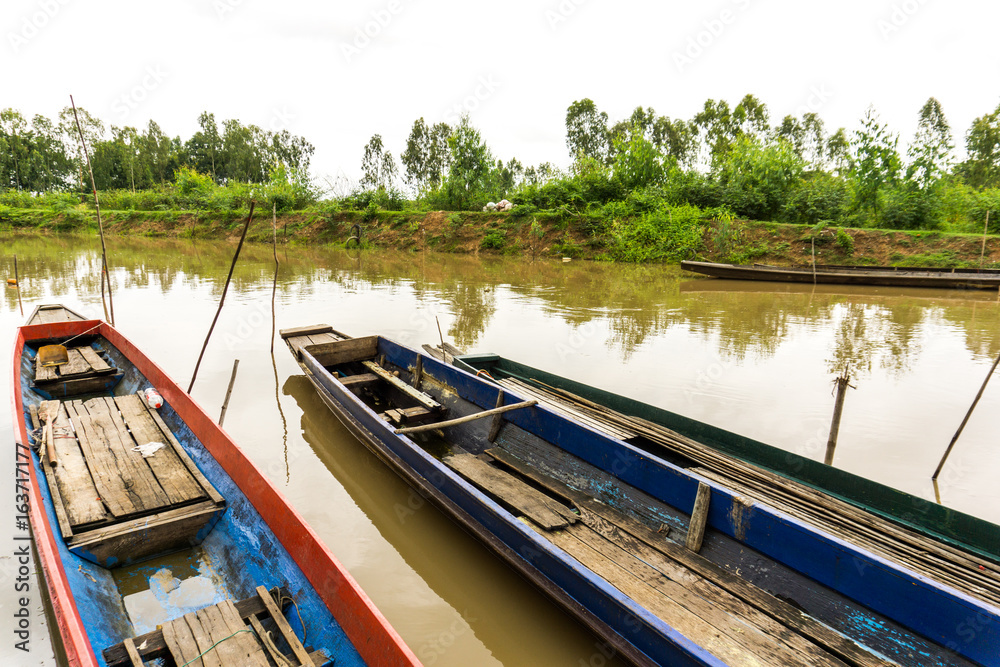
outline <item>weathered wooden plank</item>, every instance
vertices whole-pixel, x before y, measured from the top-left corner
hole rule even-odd
[[[576,559],[593,572],[604,579],[685,636],[729,665],[740,667],[770,665],[774,667],[783,667],[783,662],[766,652],[753,650],[738,636],[740,632],[745,632],[745,627],[736,628],[739,632],[724,631],[726,620],[713,617],[714,623],[707,621],[702,614],[714,617],[703,610],[701,615],[692,612],[670,596],[664,595],[633,575],[627,568],[608,558],[574,536],[575,531],[565,530],[546,534],[547,538]],[[737,626],[736,619],[731,619],[732,624]]]
[[[373,361],[364,361],[361,363],[373,373],[389,383],[402,392],[422,405],[428,410],[437,411],[442,409],[442,406],[430,396],[416,389],[391,373]]]
[[[181,618],[162,624],[163,637],[168,649],[176,664],[188,667],[206,667],[203,659],[197,657],[200,651],[193,635],[185,620]]]
[[[188,630],[195,641],[199,653],[202,654],[200,659],[205,667],[224,667],[224,664],[218,651],[213,648],[214,641],[207,629],[204,626],[197,612],[189,612],[182,617],[181,621],[186,625]]]
[[[135,444],[114,407],[114,417],[111,412],[114,402],[109,398],[102,397],[83,401],[71,401],[68,409],[77,411],[73,422],[83,450],[102,499],[116,517],[121,518],[140,512],[155,510],[170,505],[169,500],[140,454],[131,450]]]
[[[570,401],[544,388],[534,386],[515,378],[498,379],[499,384],[523,395],[536,398],[550,409],[568,418],[584,424],[616,439],[629,440],[636,437],[636,433],[618,426],[611,421],[600,417],[592,412],[581,409]]]
[[[530,518],[546,530],[562,528],[577,521],[575,514],[544,494],[509,474],[495,468],[477,458],[471,454],[466,453],[451,456],[442,460],[445,464],[484,490],[500,499],[502,503],[514,508],[518,512]]]
[[[106,567],[115,567],[146,557],[198,544],[197,533],[223,509],[209,499],[197,504],[164,511],[148,516],[144,516],[90,529],[85,532],[78,532],[66,543],[70,550],[76,552],[85,552]]]
[[[303,351],[310,354],[322,365],[327,367],[370,359],[377,354],[378,336],[367,336],[369,337],[356,338],[324,344],[303,346]]]
[[[380,381],[380,378],[374,374],[370,373],[363,373],[340,378],[336,378],[344,385],[353,389],[374,384]]]
[[[43,366],[41,363],[41,357],[40,355],[36,357],[35,366],[35,379],[36,383],[50,381],[58,379],[58,375],[56,371],[57,367],[55,366]]]
[[[132,667],[144,667],[144,664],[136,648],[132,638],[128,638],[123,642],[129,658]]]
[[[698,487],[686,538],[686,547],[690,550],[696,553],[700,550],[704,535],[711,496],[711,487],[705,483],[701,482]]]
[[[172,504],[179,504],[207,496],[204,491],[181,460],[171,445],[166,442],[160,430],[150,416],[138,395],[115,396],[114,401],[137,444],[142,445],[152,442],[161,442],[166,446],[158,451],[152,456],[144,459]]]
[[[438,421],[433,424],[397,429],[393,432],[397,434],[405,434],[437,429],[463,424],[493,416],[494,418],[506,412],[531,407],[538,403],[534,398],[530,400],[498,407],[442,421]],[[499,432],[499,426],[496,431]]]
[[[295,655],[302,665],[307,665],[311,664],[309,655],[296,635],[290,626],[279,608],[264,586],[258,586],[256,589],[259,596],[264,603],[266,608]]]
[[[197,615],[205,631],[210,635],[213,642],[217,644],[213,651],[217,653],[222,665],[245,665],[240,659],[240,652],[236,637],[225,622],[217,605],[213,605],[197,611]]]
[[[279,334],[283,340],[293,337],[304,336],[308,336],[315,334],[331,333],[335,330],[329,325],[325,324],[316,324],[318,325],[305,326],[279,330]]]
[[[134,638],[135,646],[142,646],[140,653],[144,660],[151,660],[157,657],[161,657],[167,649],[161,628],[144,634]],[[267,611],[260,597],[254,594],[254,596],[235,602],[234,606],[241,619],[247,619],[251,616],[260,617],[267,617]],[[102,650],[104,660],[109,666],[122,664],[128,659],[123,643],[117,643]],[[278,599],[290,600],[290,592],[285,588],[280,588],[277,593]]]
[[[84,359],[89,365],[93,372],[107,372],[115,370],[91,347],[87,346],[76,348]]]
[[[67,350],[68,362],[58,367],[60,377],[68,379],[72,377],[86,374],[91,372],[91,367],[80,352],[78,348],[70,348]]]
[[[228,628],[231,633],[239,632],[234,637],[238,651],[240,665],[246,665],[250,667],[269,667],[268,659],[261,644],[253,632],[240,632],[247,629],[246,622],[242,620],[231,600],[227,599],[217,605]],[[255,618],[251,617],[252,621],[259,623]]]
[[[110,518],[100,499],[101,495],[95,484],[81,448],[73,432],[65,406],[58,401],[43,401],[40,407],[42,413],[53,411],[56,415],[53,425],[53,447],[60,464],[54,470],[48,466],[43,466],[48,479],[50,472],[54,472],[55,490],[53,497],[58,496],[65,510],[68,523],[73,527],[82,526],[104,522]],[[72,536],[73,530],[64,533],[64,539]],[[52,479],[49,488],[53,488]]]
[[[147,413],[156,425],[165,439],[164,441],[171,445],[179,458],[194,478],[216,504],[224,505],[225,501],[221,495],[207,479],[194,462],[155,409],[149,407],[145,402],[140,400],[141,405],[146,409]]]

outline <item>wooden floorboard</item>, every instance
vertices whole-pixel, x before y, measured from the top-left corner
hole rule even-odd
[[[58,416],[54,421],[53,444],[58,464],[52,471],[55,478],[57,490],[71,526],[75,528],[81,526],[106,522],[110,517],[100,499],[100,494],[95,485],[83,452],[73,432],[65,405],[54,400],[41,402],[39,414],[58,410]]]
[[[461,475],[498,499],[504,504],[530,519],[546,531],[565,527],[579,520],[572,512],[536,489],[507,473],[497,469],[469,454],[465,453],[444,458],[443,462]]]

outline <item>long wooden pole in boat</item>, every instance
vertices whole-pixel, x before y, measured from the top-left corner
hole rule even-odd
[[[73,98],[71,94],[71,105],[73,109],[74,117],[91,180],[102,250],[101,290],[102,304],[104,308],[105,318],[113,327],[115,324],[112,290],[108,270],[106,245],[103,230],[103,226],[99,202],[98,193],[89,155]],[[108,302],[105,304],[105,280],[107,280],[107,290]],[[109,315],[109,303],[110,305],[110,318]]]
[[[198,358],[187,392],[190,393],[193,387],[202,360],[213,331],[223,307],[225,299],[238,258],[248,230],[252,221],[255,205],[255,201],[251,201],[250,206],[249,214],[243,230],[226,280],[217,311],[214,317],[204,343]]]
[[[394,434],[406,434],[432,430],[461,424],[492,416],[501,413],[533,406],[539,402],[535,398],[527,401],[486,410],[473,414],[454,419],[411,427],[396,429]]]
[[[223,426],[224,419],[227,411],[228,405],[234,386],[239,364],[239,359],[235,359],[230,380],[221,410],[220,417],[218,421],[219,426]]]
[[[979,270],[981,273],[984,258],[988,227],[989,215],[989,210],[987,210],[985,220],[983,237],[982,241],[981,256],[979,266]]]
[[[17,257],[15,253],[14,258],[15,288],[16,287],[20,312],[21,317],[23,317],[23,306],[20,289],[20,283],[19,279]]]
[[[1000,362],[1000,355],[998,355],[970,407],[948,446],[937,467],[932,476],[932,480],[936,480],[952,450],[983,394],[988,383],[997,367]]]

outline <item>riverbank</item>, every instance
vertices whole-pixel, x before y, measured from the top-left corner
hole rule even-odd
[[[342,245],[361,228],[361,247],[463,253],[606,260],[613,259],[612,246],[616,241],[608,227],[579,216],[546,213],[520,216],[515,213],[479,212],[303,211],[280,214],[276,220],[279,243]],[[982,236],[925,231],[835,228],[750,221],[710,221],[702,222],[701,239],[683,250],[686,256],[705,260],[738,263],[806,264],[815,256],[817,263],[916,266],[979,266]],[[235,212],[171,211],[101,211],[106,233],[115,235],[169,238],[225,239],[239,236],[245,218]],[[0,231],[7,233],[57,234],[97,232],[96,214],[89,210],[50,211],[43,209],[17,209],[17,216],[0,216]],[[248,235],[250,242],[271,242],[272,232],[271,212],[258,212]],[[1000,266],[1000,237],[988,236],[982,266]]]

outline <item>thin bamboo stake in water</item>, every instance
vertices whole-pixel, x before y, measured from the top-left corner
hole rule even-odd
[[[224,420],[228,406],[229,401],[233,390],[239,364],[239,359],[235,359],[231,376],[218,422],[219,426],[223,425]]]
[[[275,265],[274,279],[273,279],[271,304],[272,308],[272,333],[270,347],[271,354],[273,355],[274,349],[274,341],[276,330],[276,311],[275,307],[276,289],[278,276],[279,264],[276,252],[276,203],[273,203],[272,208],[273,253]]]
[[[997,367],[1000,362],[1000,355],[998,355],[984,381],[980,389],[942,457],[931,479],[936,480],[953,448],[969,419],[973,411],[981,398],[988,383]]]
[[[15,288],[16,287],[20,312],[21,317],[23,318],[23,305],[21,297],[17,258],[15,253],[14,258]]]
[[[75,122],[80,136],[80,141],[86,161],[91,180],[102,250],[102,264],[101,287],[102,304],[104,308],[105,318],[113,327],[115,323],[112,290],[108,270],[106,245],[103,230],[103,226],[99,203],[98,193],[89,155],[73,98],[71,94],[71,104],[73,109]],[[108,302],[105,304],[105,280],[107,280],[107,292]],[[109,315],[109,303],[110,305],[110,318]]]
[[[835,378],[836,388],[836,394],[835,407],[827,447],[824,463],[832,466],[838,437],[844,402],[850,378],[848,374]]]
[[[213,331],[223,307],[225,299],[238,258],[248,230],[252,220],[255,206],[255,202],[251,200],[249,214],[246,222],[229,271],[220,300],[219,306],[211,325],[196,364],[187,392],[190,393],[193,387],[199,368]]]
[[[986,217],[984,227],[984,231],[982,243],[980,263],[979,264],[979,269],[981,272],[983,263],[986,243],[989,217],[989,211],[986,211]]]

